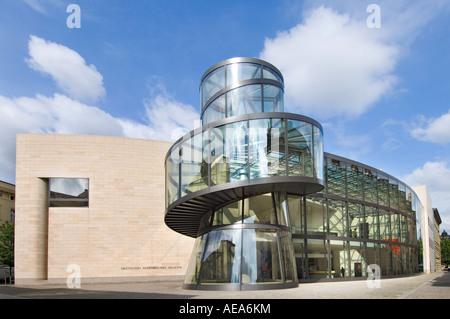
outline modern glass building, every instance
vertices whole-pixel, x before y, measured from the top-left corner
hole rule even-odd
[[[178,233],[197,238],[185,280],[185,287],[191,289],[266,289],[294,287],[302,280],[320,278],[347,278],[368,276],[368,265],[377,265],[384,276],[413,274],[418,271],[417,234],[420,230],[420,207],[416,194],[408,186],[392,176],[363,164],[323,152],[323,130],[321,124],[309,117],[284,112],[284,81],[281,72],[271,64],[255,58],[234,58],[218,63],[207,70],[200,81],[202,126],[176,141],[166,155],[166,204],[165,223]]]

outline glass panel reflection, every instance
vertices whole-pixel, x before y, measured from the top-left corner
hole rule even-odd
[[[379,266],[380,264],[380,244],[367,242],[366,245],[366,264],[368,265],[375,264]],[[368,271],[366,276],[372,275],[374,271]]]
[[[387,206],[388,208],[389,204],[389,178],[386,176],[379,173],[378,174],[378,179],[377,183],[378,191],[378,201],[379,205]]]
[[[266,67],[263,67],[263,78],[274,80],[279,81],[277,82],[283,83],[283,81],[282,79],[277,73],[270,69]]]
[[[180,172],[179,171],[179,147],[174,147],[171,152],[166,161],[166,200],[167,206],[169,205],[178,199],[179,181]]]
[[[201,133],[195,135],[189,139],[182,143],[180,152],[181,170],[181,196],[184,196],[193,192],[206,188],[208,185],[208,172],[207,163],[203,161],[204,148],[207,140],[203,138],[203,134]]]
[[[363,173],[362,168],[357,166],[358,165],[353,165],[347,164],[347,195],[349,198],[358,199],[362,199],[363,197],[362,182],[363,184]]]
[[[211,182],[215,185],[235,181],[244,180],[248,180],[248,166],[247,141],[248,137],[247,130],[247,122],[238,122],[210,129],[211,141],[210,145],[211,151],[210,166],[211,164]]]
[[[288,205],[288,201],[286,193],[285,193],[278,192],[273,194],[275,202],[275,205],[277,217],[277,221],[279,225],[289,226],[290,225],[289,218]]]
[[[312,147],[312,125],[301,121],[288,120],[287,130],[288,148],[288,176],[308,176],[313,177]]]
[[[249,157],[250,175],[250,179],[274,176],[284,176],[286,171],[285,160],[285,145],[284,122],[280,119],[263,119],[261,120],[253,120],[249,121],[249,142],[250,152]]]
[[[365,247],[364,242],[350,241],[349,244],[349,249],[350,267],[351,277],[367,277],[367,263],[364,257],[366,256]]]
[[[307,242],[308,271],[309,278],[313,279],[318,278],[328,278],[329,276],[328,255],[328,251],[325,240],[313,239],[308,239]]]
[[[241,81],[250,79],[261,78],[261,66],[257,64],[249,63],[236,63],[227,65],[226,77],[227,79],[227,86]]]
[[[380,232],[380,236],[381,240],[390,241],[391,237],[391,223],[390,214],[387,210],[380,209],[379,212]]]
[[[361,204],[357,204],[348,202],[348,213],[350,226],[351,236],[353,238],[368,238],[368,225],[365,221],[364,215]]]
[[[365,217],[368,229],[368,238],[376,240],[379,239],[380,230],[379,225],[378,212],[377,208],[369,206],[365,206]]]
[[[344,278],[350,276],[349,253],[347,241],[330,240],[330,246],[331,268],[332,266],[331,272],[332,278]]]
[[[374,171],[366,168],[365,170],[364,168],[364,200],[371,203],[377,203],[377,173]]]
[[[346,197],[346,185],[345,181],[346,169],[346,163],[336,159],[327,158],[327,190],[329,194],[337,195],[342,197]]]
[[[224,118],[226,117],[225,96],[225,94],[223,94],[210,103],[207,108],[203,114],[202,121],[203,125],[205,125]]]
[[[272,225],[276,224],[275,211],[271,194],[266,194],[264,195],[251,197],[244,200],[244,223],[272,224]]]
[[[303,279],[308,278],[308,274],[307,272],[308,268],[305,247],[306,247],[305,243],[306,239],[293,238],[293,242],[296,268],[298,279]]]
[[[49,207],[89,207],[89,179],[85,178],[49,178]]]
[[[217,210],[214,214],[212,225],[212,226],[216,226],[237,223],[242,221],[242,214],[243,208],[242,210],[243,201],[236,201],[221,208]]]
[[[203,80],[202,85],[202,106],[215,94],[219,91],[225,87],[225,74],[224,67],[220,67],[212,72]]]
[[[384,276],[390,276],[392,273],[392,254],[391,245],[385,244],[381,244],[380,247],[380,261],[381,275]]]
[[[293,234],[302,234],[306,231],[304,229],[303,204],[303,197],[301,196],[292,195],[288,195],[288,203],[289,219],[291,227],[291,230]]]
[[[185,280],[186,284],[194,284],[198,282],[202,284],[238,283],[247,284],[279,283],[296,281],[297,277],[292,239],[288,231],[284,231],[273,229],[247,229],[222,229],[212,231],[196,241]]]
[[[270,85],[264,85],[264,112],[282,112],[284,111],[284,107],[283,102],[284,101],[282,89],[276,86]]]
[[[254,113],[258,113],[262,112],[262,96],[261,87],[260,83],[255,85],[251,85],[243,86],[227,92],[226,95],[227,113],[227,117],[245,114]]]
[[[393,179],[389,179],[389,191],[390,207],[395,209],[399,209],[399,198],[398,187],[398,183],[397,181]]]
[[[411,190],[407,185],[406,187],[406,194],[405,192],[406,199],[405,201],[406,211],[409,215],[414,217],[414,215],[412,213],[412,204],[413,198]]]
[[[399,242],[400,240],[400,215],[393,213],[391,213],[391,240],[395,242]]]
[[[322,198],[310,197],[306,197],[306,213],[305,211],[306,219],[307,233],[315,235],[325,235],[327,232],[327,225],[326,208],[324,205],[324,201]]]
[[[187,284],[197,284],[198,280],[198,276],[200,271],[201,265],[201,254],[204,249],[205,239],[207,238],[207,234],[203,236],[199,237],[195,241],[193,250],[187,270],[184,283]]]
[[[242,283],[245,284],[282,282],[282,272],[280,256],[277,237],[277,232],[273,230],[253,229],[244,229],[243,232],[244,244],[243,248],[242,273]]]
[[[323,143],[323,134],[321,130],[317,127],[313,125],[314,143],[314,177],[324,180],[324,164]]]
[[[409,241],[409,225],[406,216],[400,215],[400,220],[401,238],[401,242],[404,243],[408,243]]]
[[[295,265],[295,258],[293,244],[291,236],[289,232],[285,231],[279,231],[280,237],[281,248],[283,259],[284,270],[285,282],[292,282],[297,280],[297,273]]]
[[[398,189],[399,205],[399,209],[405,212],[407,211],[406,202],[406,188],[404,184],[402,183],[398,183]]]
[[[226,229],[228,230],[219,230],[208,232],[208,240],[203,254],[201,272],[199,277],[199,282],[203,284],[214,283],[239,283],[240,279],[241,259],[241,252],[240,250],[242,246],[241,241],[242,238],[240,229],[234,230]]]
[[[345,237],[350,237],[352,236],[348,229],[348,223],[347,211],[346,206],[344,201],[334,200],[329,199],[328,202],[328,213],[329,217],[328,221],[330,230],[330,235],[334,236]]]

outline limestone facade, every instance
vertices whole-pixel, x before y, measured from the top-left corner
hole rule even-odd
[[[83,282],[114,281],[137,281],[181,277],[185,275],[194,242],[192,238],[178,234],[167,227],[164,222],[165,197],[164,192],[165,175],[164,158],[172,143],[160,141],[102,136],[45,134],[18,134],[17,139],[16,172],[15,253],[15,283],[54,282],[64,282],[76,276]],[[89,207],[49,207],[49,182],[50,178],[89,178]]]

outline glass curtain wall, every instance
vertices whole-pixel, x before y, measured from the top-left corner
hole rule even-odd
[[[169,150],[166,162],[166,224],[177,224],[177,231],[184,232],[178,225],[189,226],[189,235],[203,234],[197,238],[186,278],[185,285],[230,285],[239,289],[243,286],[289,285],[300,279],[365,277],[369,274],[367,267],[373,264],[379,265],[383,276],[408,274],[417,271],[419,254],[416,239],[421,236],[420,219],[420,204],[414,192],[403,182],[381,171],[345,158],[323,152],[323,132],[319,123],[303,116],[284,113],[284,86],[282,74],[267,62],[250,58],[237,58],[223,61],[210,68],[202,78],[200,86],[202,128],[183,137]],[[267,191],[266,183],[276,185],[270,193],[260,194]],[[198,220],[201,232],[197,232],[196,224]]]
[[[410,275],[418,271],[419,254],[416,235],[420,233],[417,229],[415,217],[420,214],[416,196],[408,187],[399,181],[372,169],[357,167],[339,159],[326,158],[325,167],[327,186],[326,191],[321,194],[303,196],[283,193],[269,194],[247,198],[225,206],[216,211],[211,220],[211,227],[240,224],[252,225],[253,229],[232,230],[222,231],[212,237],[215,249],[230,257],[214,264],[204,255],[194,254],[192,266],[200,274],[196,277],[199,283],[223,282],[233,282],[234,278],[239,278],[238,283],[256,284],[261,283],[280,283],[294,280],[292,273],[300,279],[367,277],[372,273],[367,270],[369,265],[379,265],[382,276]],[[272,153],[269,141],[271,133],[265,129],[269,126],[276,127],[279,133],[285,131],[289,138],[288,129],[296,126],[283,126],[282,122],[268,124],[271,120],[256,120],[249,125],[250,135],[255,140],[250,143],[254,156],[262,157]],[[212,278],[207,269],[219,266],[227,270],[227,275]],[[254,225],[278,226],[283,229],[260,229]],[[243,264],[238,273],[233,268],[234,262]],[[202,262],[207,264],[204,275],[200,270]],[[253,171],[259,174],[266,171],[259,168]],[[216,243],[226,241],[228,246]],[[242,237],[238,238],[235,232],[240,233]],[[205,246],[206,255],[211,255]],[[280,161],[280,157],[274,156],[276,160]],[[288,137],[286,145],[290,147]],[[236,251],[242,256],[235,256]],[[205,235],[203,241],[209,236]]]
[[[250,175],[251,179],[258,178],[276,176],[286,176],[285,139],[285,127],[283,119],[262,119],[260,120],[253,120],[249,121],[249,157]]]
[[[252,119],[233,122],[215,127],[207,128],[199,132],[194,131],[175,144],[169,152],[166,161],[166,194],[167,206],[189,194],[202,190],[209,187],[229,183],[277,176],[314,178],[323,181],[324,170],[319,168],[323,163],[323,134],[320,128],[309,122],[287,118]],[[318,184],[312,179],[311,183]]]
[[[417,249],[415,220],[411,213],[415,208],[415,194],[402,185],[377,172],[353,167],[342,161],[332,161],[328,158],[325,162],[332,165],[331,170],[332,185],[337,187],[328,188],[328,193],[304,196],[282,193],[268,194],[244,199],[220,208],[213,216],[211,224],[214,227],[239,224],[256,225],[284,225],[290,230],[260,229],[242,230],[242,238],[238,239],[233,231],[221,232],[215,235],[231,243],[226,246],[217,244],[218,240],[214,239],[216,250],[221,246],[221,252],[227,251],[230,258],[226,259],[227,267],[223,266],[224,260],[213,265],[227,270],[227,276],[216,278],[208,277],[206,272],[199,280],[203,283],[222,281],[227,282],[239,277],[239,283],[250,283],[279,282],[291,278],[294,271],[298,279],[337,278],[364,277],[369,276],[368,266],[374,264],[380,267],[382,276],[393,276],[411,274],[418,271],[418,253]],[[335,193],[348,194],[348,179],[351,179],[351,192],[364,194],[366,201],[348,196],[336,196]],[[253,130],[263,132],[268,120],[259,120],[250,125],[250,136]],[[395,189],[398,196],[383,198],[389,205],[377,205],[379,193],[383,194],[383,188],[390,195]],[[267,140],[262,133],[254,133],[256,144],[267,150]],[[197,270],[201,260],[209,265],[208,258],[194,254]],[[236,244],[241,245],[238,252],[245,256],[245,260],[234,257]],[[233,272],[232,261],[242,263],[243,267]],[[381,192],[371,190],[369,186],[380,185]],[[398,206],[390,207],[390,202],[394,202],[397,197]],[[252,243],[250,248],[246,243],[241,241],[246,238]],[[290,247],[289,241],[293,246],[292,251],[283,247]],[[270,251],[271,259],[265,258]],[[405,198],[402,204],[399,198]],[[290,268],[285,265],[295,265]],[[282,128],[281,124],[275,127]],[[326,180],[330,181],[329,174]],[[326,171],[331,172],[327,166]]]
[[[222,184],[235,181],[246,180],[248,179],[248,165],[247,167],[248,157],[247,140],[248,136],[247,131],[247,122],[239,122],[235,123],[232,123],[211,129],[211,137],[212,143],[210,144],[211,150],[210,149],[211,156],[209,160],[211,168],[211,184],[214,185]],[[180,173],[183,175],[184,171]]]
[[[297,284],[297,272],[292,239],[289,227],[288,199],[285,193],[269,193],[240,200],[227,205],[215,211],[210,221],[210,229],[207,233],[197,239],[188,269],[188,273],[185,279],[185,285],[214,285],[229,284],[238,286],[243,285],[276,284]]]
[[[379,265],[382,276],[393,276],[417,273],[418,258],[416,217],[417,213],[417,197],[408,186],[393,178],[376,170],[339,158],[325,157],[326,187],[322,194],[302,196],[288,195],[288,206],[295,251],[297,270],[300,279],[366,277],[372,273],[367,270],[369,265]]]

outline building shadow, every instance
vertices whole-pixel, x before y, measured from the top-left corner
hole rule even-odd
[[[450,271],[442,271],[442,275],[435,278],[434,278],[432,282],[432,286],[439,287],[450,287]]]
[[[123,291],[125,292],[81,289],[55,288],[35,288],[11,286],[0,286],[0,299],[162,299],[189,299],[195,297],[195,295],[183,294],[178,294],[135,292]]]

